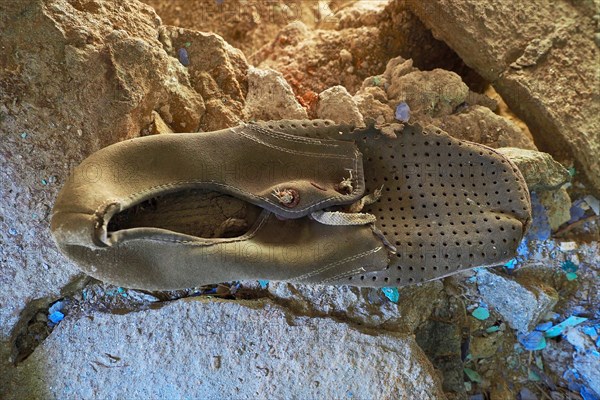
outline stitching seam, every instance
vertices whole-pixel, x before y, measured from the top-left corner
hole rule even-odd
[[[383,246],[378,247],[358,254],[329,264],[323,267],[318,269],[302,275],[298,277],[294,278],[294,280],[305,280],[310,277],[345,263],[359,259],[368,255],[373,254],[381,250]]]

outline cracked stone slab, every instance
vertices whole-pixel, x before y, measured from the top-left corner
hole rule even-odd
[[[298,317],[268,301],[242,302],[194,300],[171,302],[161,308],[120,315],[95,312],[77,318],[67,317],[32,355],[3,378],[10,382],[0,385],[7,390],[3,398],[41,398],[48,399],[71,398],[224,398],[247,399],[288,398],[354,398],[435,399],[444,398],[439,381],[431,365],[412,337],[392,334],[378,334],[327,318]]]
[[[395,303],[386,298],[381,289],[344,286],[307,285],[291,283],[270,281],[268,285],[268,290],[273,297],[273,301],[286,307],[298,314],[333,318],[372,328],[381,328],[394,331],[412,332],[429,317],[434,307],[442,298],[443,285],[441,281],[435,281],[413,286],[401,288],[398,301]]]

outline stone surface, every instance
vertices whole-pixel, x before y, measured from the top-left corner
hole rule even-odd
[[[542,191],[538,193],[539,200],[546,210],[548,217],[548,221],[552,230],[555,231],[562,225],[570,220],[571,216],[570,212],[571,204],[570,196],[565,188],[561,187],[560,189],[553,191]]]
[[[259,1],[229,0],[225,1],[205,0],[171,0],[167,1],[155,0],[143,0],[154,8],[165,24],[193,30],[217,33],[229,43],[242,50],[245,54],[250,55],[275,37],[282,27],[295,20],[300,20],[313,28],[319,21],[312,9],[318,4],[311,2],[304,2],[300,0],[285,1]]]
[[[600,194],[600,160],[597,156],[600,151],[600,77],[597,73],[599,49],[594,42],[598,4],[591,1],[574,3],[564,0],[551,3],[543,0],[517,3],[509,0],[486,3],[475,0],[456,2],[450,0],[414,1],[407,2],[409,6],[432,31],[435,37],[444,41],[459,54],[464,61],[492,84],[516,114],[528,124],[539,147],[561,161],[572,160],[585,175],[596,194]]]
[[[292,87],[297,95],[302,96],[308,91],[319,93],[332,86],[341,85],[347,88],[349,92],[354,93],[365,78],[383,72],[387,58],[386,50],[381,42],[372,38],[379,36],[379,30],[375,27],[365,26],[345,29],[341,31],[323,30],[310,30],[302,21],[295,21],[282,29],[273,43],[264,46],[250,59],[257,67],[264,68],[268,67],[280,71]],[[342,48],[350,53],[353,61],[349,64],[339,55]]]
[[[352,97],[344,87],[339,85],[330,88],[320,93],[317,105],[317,116],[321,119],[329,119],[339,123],[348,123],[353,124],[356,126],[364,126],[363,117],[359,110],[357,105]]]
[[[469,91],[467,86],[462,80],[460,76],[452,72],[440,69],[436,69],[432,71],[415,71],[399,77],[392,76],[391,82],[387,90],[388,99],[392,104],[397,104],[403,101],[409,105],[411,110],[411,114],[417,117],[429,117],[433,118],[451,114],[457,109],[457,107],[466,101]]]
[[[459,113],[442,117],[435,124],[442,129],[460,138],[478,143],[483,143],[493,148],[505,147],[510,146],[525,149],[536,150],[536,147],[532,140],[516,125],[509,120],[492,112],[489,108],[478,105],[474,105]]]
[[[498,151],[515,163],[523,175],[530,191],[555,190],[570,180],[570,175],[566,168],[552,158],[550,154],[542,152],[516,148],[512,147],[498,149]]]
[[[159,31],[160,39],[165,51],[174,58],[178,56],[180,50],[185,49],[189,63],[184,70],[187,73],[182,80],[188,81],[192,91],[204,99],[203,104],[204,112],[200,119],[200,129],[204,131],[217,130],[236,125],[243,119],[243,111],[248,86],[247,75],[249,66],[243,53],[226,42],[218,35],[211,33],[207,33],[166,26],[162,26]],[[184,108],[175,103],[168,111],[175,117]],[[185,125],[182,129],[176,131],[198,131]],[[164,120],[169,122],[168,117]]]
[[[77,318],[67,318],[35,352],[12,372],[9,382],[2,385],[6,399],[33,398],[55,399],[68,398],[215,398],[256,399],[279,398],[353,398],[438,399],[443,398],[435,372],[412,337],[380,333],[376,334],[325,318],[298,317],[268,302],[235,302],[190,300],[173,302],[158,309],[119,315],[94,312]]]
[[[558,300],[557,291],[540,281],[536,281],[531,278],[520,282],[483,268],[478,271],[477,276],[478,289],[485,301],[502,316],[511,327],[519,332],[527,332],[534,328],[541,318],[554,307]]]
[[[578,354],[574,356],[574,366],[589,386],[596,394],[598,396],[600,396],[600,356],[597,351],[589,351],[589,352]]]
[[[271,69],[265,70],[254,68],[248,69],[248,91],[244,113],[247,120],[255,120],[300,119],[305,119],[308,117],[306,111],[297,101],[291,88],[280,73]]]
[[[339,286],[306,285],[278,282],[269,282],[268,289],[274,301],[285,306],[300,315],[327,316],[368,327],[397,331],[406,331],[411,332],[430,316],[432,310],[441,299],[442,284],[440,280],[426,284],[402,288],[399,292],[399,301],[395,303],[389,300],[380,289]]]

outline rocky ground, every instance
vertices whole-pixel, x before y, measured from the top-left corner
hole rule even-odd
[[[521,3],[504,0],[489,5],[476,1],[274,1],[210,0],[186,1],[26,0],[0,4],[0,178],[0,398],[185,398],[226,396],[230,398],[583,399],[600,399],[600,251],[598,154],[600,145],[599,4],[593,0]],[[401,119],[438,126],[454,136],[497,148],[517,163],[532,193],[535,220],[515,259],[503,266],[474,270],[440,281],[405,288],[365,289],[264,282],[232,282],[171,292],[146,292],[114,287],[82,275],[54,246],[48,227],[53,200],[74,166],[94,151],[114,142],[142,135],[210,131],[246,121],[286,118],[323,118],[385,127]]]

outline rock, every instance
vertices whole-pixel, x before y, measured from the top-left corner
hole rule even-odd
[[[452,136],[462,139],[484,144],[493,148],[506,147],[516,147],[524,149],[536,150],[535,144],[528,136],[524,135],[523,131],[509,120],[494,113],[488,108],[483,106],[475,105],[457,114],[443,116],[431,123],[448,132],[451,132]]]
[[[324,91],[319,94],[319,100],[317,106],[317,117],[321,119],[329,119],[339,123],[349,123],[354,124],[357,126],[364,126],[363,117],[359,110],[357,105],[352,97],[343,86],[334,86]]]
[[[379,93],[373,93],[376,92],[383,92],[382,88],[374,87],[369,87],[360,90],[353,98],[358,108],[359,112],[361,113],[365,121],[372,120],[380,124],[385,122],[390,123],[395,122],[394,114],[394,110],[385,103],[376,98]]]
[[[565,0],[550,3],[540,0],[516,4],[512,1],[504,0],[491,4],[473,0],[458,2],[447,0],[436,0],[427,2],[411,1],[406,3],[432,31],[435,37],[445,41],[464,61],[492,84],[514,112],[528,124],[540,149],[549,152],[560,161],[575,161],[577,168],[583,172],[596,196],[600,196],[600,160],[597,156],[600,152],[600,104],[597,100],[600,93],[597,76],[599,48],[594,43],[596,5],[592,2],[573,3]]]
[[[486,269],[482,268],[477,273],[478,288],[485,301],[499,313],[513,329],[523,333],[532,330],[543,316],[554,307],[558,300],[558,295],[556,291],[543,283],[530,278],[519,281],[508,278]]]
[[[443,384],[444,391],[464,394],[463,373],[463,364],[461,358],[461,348],[462,334],[460,328],[455,324],[434,320],[428,320],[415,332],[417,342],[437,369],[441,371],[444,377]]]
[[[551,155],[543,152],[508,147],[497,150],[515,163],[523,175],[530,191],[555,190],[570,180],[569,172],[559,163],[553,159]]]
[[[590,388],[595,392],[597,396],[600,396],[600,356],[597,351],[590,351],[588,352],[576,354],[574,358],[574,366]]]
[[[494,333],[486,336],[476,336],[471,339],[469,348],[471,356],[475,359],[477,359],[493,357],[497,352],[501,342],[501,334]]]
[[[273,3],[265,2],[249,2],[242,0],[228,0],[223,2],[211,0],[207,1],[171,0],[166,2],[159,0],[142,0],[154,8],[164,24],[208,32],[213,32],[221,36],[228,42],[248,55],[253,53],[271,40],[281,28],[294,20],[299,19],[314,27],[316,22],[310,9],[311,4],[306,4],[300,0]]]
[[[571,216],[570,212],[571,204],[570,196],[565,188],[562,187],[554,191],[542,191],[538,193],[540,203],[543,205],[546,210],[548,217],[548,222],[552,231],[556,231],[559,227],[570,220]]]
[[[309,30],[305,24],[299,21],[295,21],[280,31],[273,42],[264,46],[251,57],[250,61],[259,68],[270,68],[280,71],[293,88],[295,94],[302,97],[308,91],[319,93],[334,85],[342,85],[351,93],[355,93],[365,78],[379,74],[383,71],[389,56],[380,38],[380,30],[374,26],[363,26],[345,29],[340,31],[319,29]],[[350,63],[347,56],[340,57],[340,49],[344,49],[353,56]]]
[[[204,100],[204,114],[201,120],[200,126],[203,131],[217,130],[237,125],[242,119],[248,85],[247,77],[249,66],[243,53],[226,42],[218,35],[211,33],[200,32],[174,27],[164,26],[160,29],[161,39],[165,50],[175,58],[179,49],[186,48],[189,59],[189,64],[186,68],[188,72],[190,85]],[[182,107],[174,107],[178,110]]]
[[[44,343],[26,360],[14,370],[8,380],[9,387],[3,387],[5,398],[126,398],[130,397],[159,398],[315,398],[403,398],[433,399],[444,398],[438,379],[431,365],[410,335],[374,334],[328,318],[298,317],[269,302],[240,302],[190,300],[172,302],[160,308],[121,315],[96,312],[78,319],[67,317]]]
[[[291,88],[280,73],[271,69],[265,70],[254,68],[250,68],[248,72],[248,91],[244,113],[246,119],[255,120],[302,119],[308,119],[306,110],[298,103]]]
[[[159,114],[155,111],[153,111],[153,122],[151,130],[152,134],[156,134],[173,133],[172,129],[166,124]]]
[[[442,289],[442,285],[440,281],[400,289],[399,303],[394,303],[388,300],[380,289],[362,288],[347,286],[335,286],[305,285],[271,281],[267,287],[274,301],[285,306],[300,315],[308,315],[318,317],[331,317],[368,327],[379,328],[390,330],[411,332],[427,318],[439,300]]]
[[[452,114],[457,107],[466,101],[469,91],[467,86],[458,75],[452,72],[439,69],[431,71],[417,71],[408,73],[397,78],[392,74],[390,85],[387,89],[387,93],[390,106],[394,107],[399,103],[403,101],[409,105],[412,114],[416,117],[437,117]]]

